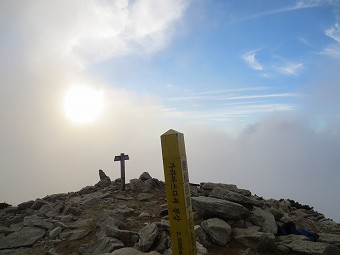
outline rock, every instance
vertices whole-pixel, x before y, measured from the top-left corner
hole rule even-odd
[[[106,234],[107,236],[117,238],[122,241],[131,241],[133,235],[137,235],[137,233],[135,232],[126,230],[122,230],[114,226],[106,226]]]
[[[144,172],[140,175],[139,179],[143,181],[149,180],[153,178],[151,176],[148,172]]]
[[[319,236],[319,242],[327,243],[337,247],[340,248],[340,235],[332,234],[320,233]]]
[[[205,232],[201,226],[199,225],[195,225],[194,228],[196,236],[196,240],[200,243],[205,247],[207,247],[211,244],[210,243]]]
[[[197,255],[208,255],[208,250],[200,243],[196,241],[196,243]]]
[[[44,255],[58,255],[58,254],[55,249],[51,248],[53,249],[51,249],[43,254]]]
[[[170,231],[170,225],[168,220],[164,219],[162,219],[161,222],[161,228],[164,230]]]
[[[62,228],[61,227],[57,227],[55,228],[49,232],[50,239],[51,237],[52,239],[56,237],[62,232]]]
[[[31,209],[38,210],[44,205],[49,204],[47,201],[40,199],[36,199],[33,204],[32,203]]]
[[[130,189],[133,191],[138,192],[142,192],[146,191],[146,187],[143,181],[139,179],[131,179],[130,182]]]
[[[24,227],[24,228],[16,232],[14,232],[6,236],[2,239],[0,241],[0,250],[2,249],[6,249],[24,247],[29,247],[34,245],[37,241],[41,240],[44,235],[45,235],[46,231],[43,229],[35,227]]]
[[[251,217],[248,219],[250,220],[257,226],[261,227],[263,233],[264,232],[276,234],[278,229],[277,226],[275,219],[273,215],[270,211],[261,209],[260,208],[257,208],[253,209],[251,213],[252,213]]]
[[[127,247],[123,248],[116,250],[112,253],[110,254],[113,255],[143,255],[144,253],[137,250],[131,247]]]
[[[336,255],[340,254],[340,249],[330,244],[318,242],[312,242],[308,240],[306,240],[306,237],[302,236],[292,235],[288,235],[290,236],[283,236],[277,237],[278,243],[280,247],[281,250],[285,249],[291,253],[305,254],[322,255]]]
[[[52,229],[53,225],[54,224],[44,218],[37,216],[39,215],[31,215],[33,216],[29,216],[25,217],[23,222],[25,227],[32,227],[34,226],[42,228],[48,230]]]
[[[257,255],[249,248],[245,250],[241,255]]]
[[[137,195],[137,199],[140,201],[150,201],[154,196],[153,194],[145,193],[140,193]]]
[[[59,234],[60,239],[63,240],[77,240],[82,238],[88,235],[90,231],[86,229],[76,229],[72,230],[66,230]]]
[[[17,249],[10,249],[0,250],[0,255],[26,255],[30,253],[28,253],[29,249],[30,248],[19,248]]]
[[[282,217],[284,216],[284,214],[283,210],[277,209],[272,207],[270,208],[269,209],[271,213],[272,213],[276,221],[281,221]]]
[[[150,249],[159,233],[159,231],[158,227],[155,223],[151,223],[139,231],[139,234],[140,238],[138,244],[141,250],[143,251],[147,251]]]
[[[213,197],[227,200],[228,201],[234,202],[245,206],[252,205],[261,207],[263,206],[263,202],[253,199],[250,197],[248,197],[236,192],[224,189],[220,187],[215,187],[211,192],[209,195],[209,197]]]
[[[80,254],[85,255],[99,254],[108,253],[113,251],[124,247],[124,246],[123,242],[115,238],[104,237],[104,238],[98,240],[94,242],[87,244],[81,246],[79,250]]]
[[[209,194],[214,188],[219,187],[228,190],[236,192],[241,194],[245,196],[251,196],[251,192],[249,190],[239,189],[238,189],[236,185],[232,184],[213,183],[208,182],[206,183],[202,182],[204,183],[200,183],[201,190],[202,190]]]
[[[241,219],[246,217],[250,213],[247,209],[241,205],[236,203],[224,200],[210,197],[205,197],[202,196],[198,197],[192,197],[192,204],[195,211],[200,215],[205,218],[216,217],[221,218],[226,220],[231,219]]]
[[[289,213],[290,212],[291,204],[289,201],[289,200],[286,199],[279,202],[279,204],[280,209],[282,209],[285,213]]]
[[[256,227],[254,228],[255,227],[251,228],[244,229],[238,228],[233,228],[232,231],[232,237],[235,241],[253,249],[264,250],[272,251],[274,249],[275,245],[275,238],[274,234],[270,233],[259,232]]]
[[[229,242],[230,240],[231,228],[228,223],[218,218],[211,218],[207,220],[206,220],[201,223],[201,226],[207,234],[212,242],[218,245],[222,246],[226,246]]]
[[[31,201],[24,202],[18,205],[18,208],[21,210],[25,210],[29,208],[31,208],[32,204],[33,206],[34,201],[33,200],[29,200]]]
[[[151,215],[149,213],[145,212],[141,212],[139,216],[137,217],[140,219],[146,219],[151,217]]]
[[[111,179],[105,174],[103,170],[100,169],[99,172],[100,181],[94,186],[96,186],[100,188],[104,188],[111,185]]]
[[[168,235],[166,231],[162,231],[160,235],[160,239],[157,245],[154,250],[158,252],[163,254],[165,250],[167,250],[169,247],[169,241],[170,237]]]

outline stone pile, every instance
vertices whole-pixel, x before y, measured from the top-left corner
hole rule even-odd
[[[112,181],[103,171],[99,170],[100,181],[93,186],[88,186],[77,192],[51,195],[0,210],[0,255],[10,254],[17,255],[32,254],[55,255],[87,255],[91,254],[136,255],[168,255],[172,254],[165,194],[165,184],[145,172],[137,179],[132,179],[124,191],[120,191],[120,179]],[[319,255],[340,255],[340,225],[316,211],[294,207],[290,200],[267,200],[252,195],[249,190],[239,189],[236,185],[213,183],[202,183],[191,187],[198,255],[209,254],[210,249],[216,254],[268,255],[273,254]],[[320,237],[318,242],[312,242],[307,237],[300,235],[277,236],[277,221],[282,222],[293,221],[299,227],[318,233]]]

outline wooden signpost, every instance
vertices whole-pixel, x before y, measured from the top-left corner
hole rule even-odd
[[[121,153],[120,156],[116,156],[114,157],[114,161],[120,161],[121,163],[121,190],[124,191],[125,189],[125,160],[129,160],[129,156],[124,154],[125,153]]]
[[[166,192],[169,218],[171,239],[172,243],[172,255],[197,255],[194,227],[189,180],[187,163],[184,140],[184,136],[183,134],[173,130],[169,130],[161,136],[161,140],[163,160],[164,172],[166,187]]]

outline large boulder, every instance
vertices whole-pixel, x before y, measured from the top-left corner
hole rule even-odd
[[[246,217],[249,213],[248,209],[241,205],[236,203],[220,199],[209,197],[205,197],[202,196],[198,197],[192,197],[192,204],[194,209],[201,217],[205,218],[209,218],[214,217],[221,218],[226,220],[235,219],[241,219]]]
[[[151,223],[146,226],[139,231],[139,236],[140,238],[138,243],[139,247],[141,250],[146,252],[147,251],[150,249],[159,233],[159,231],[158,227],[156,223]]]
[[[335,234],[331,234],[321,233],[319,235],[319,240],[318,240],[319,242],[328,243],[333,245],[339,248],[340,248],[340,235]]]
[[[272,213],[268,210],[264,210],[260,208],[254,208],[251,212],[252,216],[248,219],[250,220],[257,226],[261,227],[262,232],[264,232],[276,234],[278,229],[277,226],[275,219],[275,218]]]
[[[40,228],[34,227],[24,227],[24,228],[18,231],[12,233],[6,236],[2,239],[0,241],[0,250],[2,249],[6,249],[24,247],[30,247],[43,238],[46,232],[45,230]]]
[[[330,244],[326,243],[316,242],[312,242],[303,236],[295,235],[289,235],[287,236],[283,236],[277,237],[278,244],[278,248],[281,252],[288,253],[294,253],[303,254],[310,255],[308,254],[317,255],[339,255],[340,253],[340,249]]]
[[[94,186],[96,186],[100,188],[103,188],[111,185],[111,179],[105,174],[103,170],[100,169],[99,172],[100,181]]]
[[[239,189],[236,185],[232,184],[215,183],[207,182],[202,182],[204,183],[200,183],[201,190],[205,193],[207,193],[209,194],[214,188],[219,187],[228,190],[236,192],[246,196],[251,196],[251,192],[248,190],[243,189]]]
[[[248,247],[258,250],[266,250],[271,251],[274,249],[275,245],[275,238],[274,234],[270,233],[259,232],[257,227],[251,227],[246,229],[238,228],[233,228],[232,231],[232,237],[235,241],[240,243]]]
[[[229,190],[219,187],[215,187],[211,192],[209,195],[209,197],[213,197],[226,200],[233,202],[238,203],[245,206],[253,205],[254,206],[259,206],[259,207],[263,206],[263,202],[257,200],[247,196],[245,196],[239,193]]]
[[[212,242],[216,244],[221,246],[225,246],[229,243],[230,239],[231,229],[230,225],[224,221],[218,218],[211,218],[209,219],[204,221],[200,224],[209,237]]]

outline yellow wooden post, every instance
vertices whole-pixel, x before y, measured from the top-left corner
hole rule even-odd
[[[172,255],[197,255],[194,227],[189,180],[187,163],[184,140],[184,135],[171,129],[165,133],[161,136],[161,140],[163,160],[164,172],[166,187],[167,201],[169,217],[171,241],[172,241]]]

